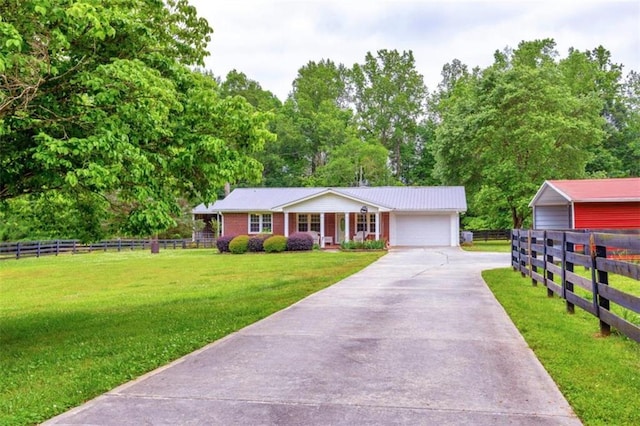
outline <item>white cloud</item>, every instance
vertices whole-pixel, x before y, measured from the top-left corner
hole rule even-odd
[[[579,2],[556,0],[517,2],[495,1],[434,1],[424,0],[402,1],[361,1],[316,0],[296,1],[268,0],[189,0],[215,30],[210,47],[211,56],[206,60],[206,66],[222,77],[233,68],[243,72],[282,99],[286,97],[299,68],[311,60],[329,59],[347,66],[363,61],[366,52],[382,49],[413,50],[419,72],[423,74],[429,88],[434,90],[440,79],[440,71],[443,65],[456,57],[471,68],[488,66],[493,61],[493,52],[508,46],[515,48],[520,41],[554,37],[561,57],[572,47],[581,50],[589,50],[601,45],[611,51],[614,62],[625,64],[625,70],[640,70],[640,1],[593,1]]]

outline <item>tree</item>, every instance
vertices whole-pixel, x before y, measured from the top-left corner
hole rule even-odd
[[[165,2],[138,0],[120,0],[106,3],[98,0],[76,1],[15,0],[2,2],[0,29],[4,41],[0,47],[1,92],[0,103],[0,200],[7,200],[28,194],[40,194],[55,190],[62,195],[75,193],[100,194],[104,200],[117,201],[129,207],[123,229],[132,234],[147,235],[167,228],[174,223],[172,215],[180,212],[178,200],[181,196],[193,201],[213,201],[218,187],[229,181],[260,178],[260,164],[250,156],[272,137],[266,127],[266,119],[241,98],[220,98],[215,80],[189,69],[189,65],[202,64],[211,29],[186,0],[169,0]]]
[[[327,163],[329,153],[332,149],[346,142],[353,132],[351,111],[345,107],[345,96],[344,67],[329,60],[322,60],[318,62],[311,61],[299,69],[290,94],[282,107],[277,111],[273,120],[273,129],[277,136],[277,142],[268,145],[260,158],[265,166],[264,181],[265,186],[298,186],[307,185],[314,181],[314,174]]]
[[[473,209],[488,218],[487,222],[502,227],[510,222],[513,227],[521,227],[530,213],[528,203],[541,183],[546,179],[576,178],[584,176],[585,168],[593,150],[602,139],[601,99],[594,93],[575,94],[565,78],[556,60],[554,40],[546,39],[520,43],[517,50],[496,52],[494,64],[483,71],[461,77],[455,84],[450,94],[439,106],[442,121],[436,132],[434,151],[437,163],[435,173],[445,184],[466,185]]]
[[[329,152],[327,163],[319,168],[316,173],[310,180],[310,185],[331,186],[372,186],[395,185],[400,183],[393,178],[387,165],[388,157],[388,150],[376,141],[370,142],[363,142],[353,135],[348,141],[335,147]]]
[[[241,96],[257,110],[263,112],[276,111],[283,105],[280,101],[272,92],[263,89],[257,81],[249,79],[245,74],[234,69],[230,71],[220,85],[220,92],[222,97],[235,96]]]
[[[368,51],[363,65],[355,64],[349,73],[350,81],[351,101],[355,107],[357,123],[362,139],[368,141],[376,140],[388,149],[393,176],[406,182],[406,171],[405,162],[409,162],[416,151],[415,146],[419,120],[424,116],[427,93],[422,76],[415,70],[415,60],[411,51],[399,53],[395,50],[383,50],[378,51],[375,57]]]

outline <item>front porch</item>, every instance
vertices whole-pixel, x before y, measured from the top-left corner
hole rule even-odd
[[[284,235],[288,237],[291,233],[300,232],[311,233],[314,238],[314,242],[318,244],[320,248],[339,247],[343,241],[358,241],[388,239],[389,231],[389,213],[377,211],[371,213],[364,209],[364,213],[348,212],[322,212],[318,213],[298,212],[283,212]]]

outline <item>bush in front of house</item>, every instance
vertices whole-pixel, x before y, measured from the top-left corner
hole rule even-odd
[[[263,244],[264,251],[268,253],[276,253],[285,251],[287,247],[287,237],[280,235],[273,235],[265,240]]]
[[[312,250],[314,242],[312,237],[309,233],[301,232],[297,232],[290,235],[287,242],[287,251],[299,251]]]
[[[224,235],[217,238],[216,242],[216,246],[219,252],[222,253],[229,252],[229,245],[232,239],[236,237],[235,233],[229,235]]]
[[[385,249],[386,245],[386,240],[375,240],[355,241],[351,240],[349,241],[343,241],[341,244],[341,249],[346,250],[381,250]]]
[[[248,250],[249,236],[245,235],[240,235],[235,237],[230,241],[229,246],[229,251],[234,254],[245,254]]]
[[[259,235],[254,235],[249,238],[248,245],[248,252],[264,252],[264,242],[267,238],[271,237],[271,234],[257,234]]]

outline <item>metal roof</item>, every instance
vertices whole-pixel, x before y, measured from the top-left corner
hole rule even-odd
[[[549,180],[544,182],[528,206],[539,205],[551,205],[558,204],[559,197],[569,202],[633,202],[640,201],[640,178],[619,178],[615,179],[594,179],[572,180]]]
[[[309,199],[329,192],[396,211],[466,211],[467,207],[464,187],[459,186],[451,187],[395,187],[359,187],[337,188],[320,187],[308,188],[238,188],[232,191],[225,199],[216,201],[213,205],[199,205],[191,212],[195,214],[223,212],[270,211],[277,207],[294,204],[299,201]]]

